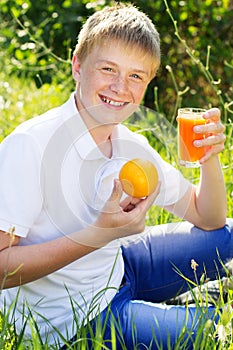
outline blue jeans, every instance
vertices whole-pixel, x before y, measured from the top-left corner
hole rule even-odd
[[[192,348],[192,341],[190,334],[195,338],[195,331],[201,322],[205,323],[206,319],[214,317],[214,306],[209,306],[204,318],[200,318],[201,311],[195,306],[170,306],[161,303],[191,288],[182,276],[195,282],[205,273],[209,279],[217,279],[224,275],[223,264],[233,257],[233,219],[228,219],[226,226],[221,229],[210,231],[204,231],[186,222],[158,226],[149,228],[146,233],[126,240],[122,246],[123,255],[125,264],[125,273],[122,286],[109,307],[100,314],[103,325],[106,321],[105,339],[111,339],[111,324],[115,324],[116,333],[118,333],[117,349],[172,349],[185,326],[185,335],[183,341],[187,341],[187,348]],[[195,272],[191,265],[192,258],[198,265]],[[111,349],[111,342],[106,342],[106,346]],[[170,346],[168,346],[168,338]]]
[[[190,285],[186,282],[185,277],[194,282],[205,273],[208,278],[213,280],[224,276],[223,264],[233,257],[233,219],[227,219],[227,225],[220,229],[211,231],[204,231],[186,222],[156,226],[147,229],[146,233],[123,240],[122,249],[125,266],[125,272],[121,287],[109,306],[95,319],[91,322],[92,332],[96,332],[99,322],[104,336],[106,349],[144,350],[173,349],[183,329],[183,337],[182,342],[186,344],[186,349],[192,349],[192,339],[195,338],[195,333],[201,322],[205,324],[206,320],[215,316],[214,306],[209,306],[204,315],[196,305],[190,306],[168,306],[163,302],[190,289]],[[116,334],[117,344],[112,347],[111,338],[113,329]],[[195,272],[191,265],[192,259],[198,264]],[[91,350],[93,344],[89,344]],[[75,341],[75,337],[70,342]]]

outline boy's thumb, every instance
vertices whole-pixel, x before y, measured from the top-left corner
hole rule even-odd
[[[120,207],[120,202],[122,195],[123,192],[121,184],[119,180],[118,179],[114,179],[114,184],[112,192],[109,198],[105,204],[104,209],[105,212],[112,213],[118,212]]]
[[[121,183],[119,179],[114,179],[114,184],[112,192],[109,198],[109,201],[114,201],[114,202],[116,201],[119,205],[120,200],[122,196],[123,191]]]

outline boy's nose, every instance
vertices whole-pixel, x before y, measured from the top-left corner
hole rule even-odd
[[[110,89],[115,92],[118,93],[126,92],[128,89],[127,79],[121,76],[117,76],[119,77],[115,77],[110,86]]]

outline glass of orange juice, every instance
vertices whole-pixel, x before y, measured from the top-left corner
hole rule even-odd
[[[198,148],[194,146],[193,141],[198,140],[205,138],[205,134],[198,134],[194,133],[193,128],[195,125],[199,125],[206,124],[206,120],[202,116],[206,109],[196,108],[191,107],[189,108],[182,108],[178,109],[178,114],[177,118],[178,126],[178,151],[179,165],[183,166],[187,168],[194,168],[200,166],[199,160],[204,156],[205,152],[205,148],[203,147]]]

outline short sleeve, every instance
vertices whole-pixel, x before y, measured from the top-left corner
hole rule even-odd
[[[157,169],[159,176],[159,180],[161,183],[160,191],[158,195],[155,200],[154,204],[163,207],[171,205],[175,203],[181,199],[192,184],[185,178],[181,172],[172,165],[167,162],[162,158],[158,152],[147,143],[145,146],[148,150],[150,152],[151,156],[150,160],[154,163]]]
[[[32,226],[40,212],[42,205],[42,199],[40,187],[40,156],[39,147],[31,135],[22,133],[13,133],[4,140],[0,145],[0,229],[8,232],[13,226],[15,230],[14,233],[19,236],[26,237],[28,232]]]
[[[186,179],[184,177],[180,172],[180,171],[175,168],[171,165],[163,160],[159,164],[159,169],[161,184],[160,192],[155,201],[155,204],[163,207],[171,205],[175,203],[182,198],[188,189],[192,184]]]
[[[135,133],[126,128],[121,126],[120,131],[118,128],[118,137],[115,142],[117,149],[117,154],[120,159],[127,160],[135,158],[139,158],[146,159],[150,160],[155,166],[158,172],[159,180],[161,184],[160,191],[158,195],[155,200],[154,204],[159,206],[164,207],[174,204],[182,198],[188,189],[192,184],[183,176],[181,172],[172,165],[165,161],[160,155],[149,143],[147,138],[143,135]],[[118,138],[120,140],[117,145]]]

